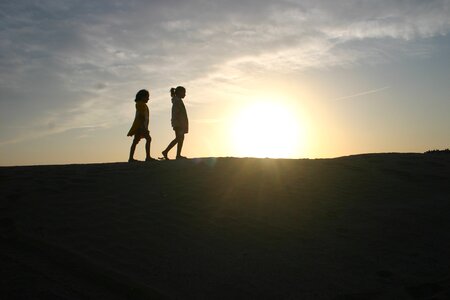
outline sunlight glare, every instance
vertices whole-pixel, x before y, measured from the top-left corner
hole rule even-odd
[[[298,157],[299,153],[299,145],[302,141],[302,137],[300,125],[295,116],[292,109],[279,103],[272,101],[266,101],[262,102],[256,102],[250,105],[239,112],[233,123],[232,133],[234,146],[238,156],[249,157],[291,158]]]

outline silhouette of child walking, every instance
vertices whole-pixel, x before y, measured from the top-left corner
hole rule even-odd
[[[177,152],[176,159],[185,159],[187,158],[181,155],[184,140],[184,136],[188,131],[189,127],[187,114],[185,106],[182,99],[186,96],[186,91],[184,87],[179,86],[175,89],[172,87],[170,91],[172,99],[172,115],[171,122],[173,129],[175,132],[175,138],[167,147],[162,153],[164,159],[169,160],[168,156],[168,152],[177,144]]]
[[[135,118],[133,122],[132,126],[127,135],[128,136],[134,136],[134,138],[130,150],[129,158],[128,162],[135,162],[134,155],[135,150],[136,146],[142,138],[146,139],[145,149],[146,153],[146,157],[145,161],[150,161],[155,160],[150,155],[150,149],[151,137],[148,129],[149,121],[149,110],[147,104],[146,104],[149,100],[149,92],[144,89],[139,91],[136,95],[135,99],[136,105],[135,103],[136,111]]]

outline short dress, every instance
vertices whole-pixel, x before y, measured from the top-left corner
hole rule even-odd
[[[149,132],[148,128],[149,122],[149,110],[147,105],[143,102],[136,102],[136,111],[135,118],[131,127],[127,135],[128,136],[134,136],[139,139],[149,137]]]

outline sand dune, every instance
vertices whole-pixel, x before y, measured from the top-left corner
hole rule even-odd
[[[415,154],[369,154],[332,159],[310,160],[296,160],[209,158],[165,162],[16,167],[0,167],[0,247],[1,299],[237,299],[449,299],[450,292],[450,156]]]

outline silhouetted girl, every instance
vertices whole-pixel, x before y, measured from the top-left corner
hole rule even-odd
[[[149,92],[144,89],[139,91],[136,95],[135,102],[136,112],[134,121],[131,128],[126,136],[134,136],[134,138],[130,149],[129,162],[138,161],[134,159],[134,154],[136,146],[142,138],[146,139],[145,149],[146,151],[146,161],[154,160],[150,155],[150,149],[151,137],[148,129],[149,121],[149,110],[147,104],[146,104],[149,100]]]
[[[168,160],[168,152],[177,144],[177,152],[176,159],[185,159],[187,158],[181,155],[184,140],[184,136],[188,131],[189,127],[188,122],[187,112],[182,99],[186,96],[186,92],[185,87],[179,86],[175,89],[172,87],[170,91],[172,99],[172,115],[171,122],[173,129],[175,132],[175,138],[167,147],[162,153],[164,159]]]

